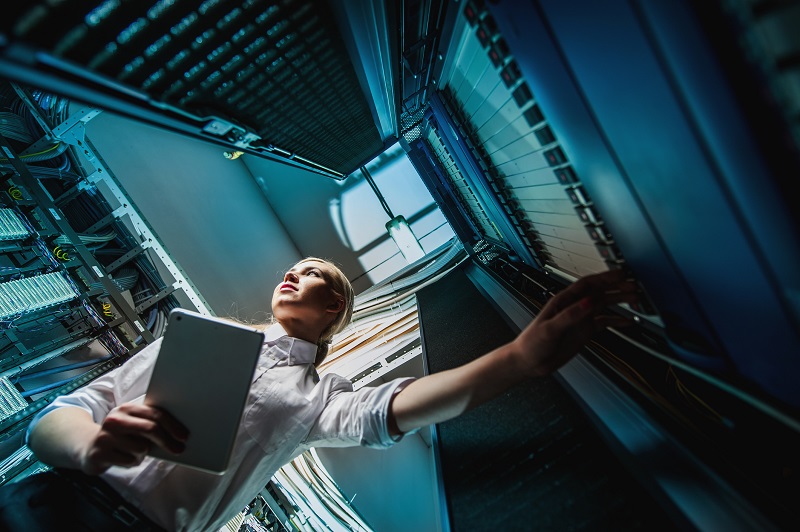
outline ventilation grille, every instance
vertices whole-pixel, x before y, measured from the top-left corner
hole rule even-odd
[[[10,382],[7,377],[0,377],[0,421],[4,420],[12,415],[28,406],[27,402],[18,391]]]
[[[401,134],[409,144],[422,137],[422,133],[424,125],[423,121],[426,107],[419,107],[416,111],[409,113],[404,113],[401,117],[401,125],[402,127]]]
[[[207,0],[201,3],[191,0],[130,1],[108,0],[101,3],[70,0],[59,2],[35,2],[13,22],[3,22],[12,39],[22,41],[142,92],[153,99],[204,121],[216,117],[244,127],[260,136],[265,144],[347,175],[382,149],[382,142],[327,3],[304,0],[267,1],[263,0]]]
[[[471,5],[471,16],[465,13],[472,30],[465,33],[457,52],[458,62],[442,93],[449,112],[463,128],[462,133],[465,141],[485,172],[485,177],[511,220],[521,240],[542,265],[578,277],[616,267],[622,262],[622,255],[592,201],[583,187],[537,101],[490,15]]]
[[[29,235],[29,231],[17,214],[13,209],[0,208],[0,241],[9,240],[17,240],[25,238]]]

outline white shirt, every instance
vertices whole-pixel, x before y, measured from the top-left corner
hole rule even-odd
[[[385,449],[395,443],[388,430],[387,417],[391,397],[414,379],[398,379],[374,388],[365,387],[354,392],[350,381],[336,375],[325,375],[320,381],[313,366],[316,344],[287,336],[281,325],[277,324],[268,329],[236,440],[228,472],[223,475],[215,475],[148,457],[139,466],[131,468],[112,467],[101,477],[155,522],[168,530],[218,530],[247,505],[279,468],[312,447],[352,446],[360,445]],[[58,407],[73,406],[87,410],[99,424],[113,407],[128,402],[142,402],[161,343],[160,338],[145,348],[120,367],[70,394],[58,398],[38,414],[28,429],[28,433],[42,416]]]

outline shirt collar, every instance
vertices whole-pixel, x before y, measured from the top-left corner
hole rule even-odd
[[[268,346],[275,348],[273,354],[279,359],[285,359],[287,365],[313,364],[316,358],[317,345],[302,339],[290,337],[279,323],[275,323],[265,330],[265,341]]]

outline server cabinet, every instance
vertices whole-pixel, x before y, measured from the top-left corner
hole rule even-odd
[[[520,328],[556,290],[587,274],[618,268],[626,269],[642,286],[642,304],[615,309],[639,323],[636,328],[611,331],[560,373],[564,384],[625,450],[635,456],[642,445],[623,436],[635,423],[670,427],[661,436],[684,434],[683,441],[760,509],[739,517],[743,527],[770,526],[750,519],[761,510],[784,525],[797,519],[788,509],[797,492],[790,441],[797,442],[799,396],[794,385],[800,350],[796,297],[799,223],[787,189],[800,168],[792,98],[777,99],[776,94],[797,95],[783,78],[763,75],[777,58],[755,47],[753,36],[770,16],[797,17],[792,9],[770,11],[769,7],[655,2],[468,2],[457,12],[447,56],[437,68],[437,82],[422,120],[405,132],[406,150],[479,267],[470,277]],[[687,495],[674,492],[668,497],[696,526],[705,519],[722,527],[736,502],[708,503],[700,514],[692,514]],[[610,381],[634,390],[632,410],[608,397]],[[640,406],[657,413],[629,425],[619,420]],[[671,455],[655,454],[631,467],[655,466],[651,479]],[[709,502],[719,490],[688,472]],[[790,37],[778,34],[771,38],[789,48]]]

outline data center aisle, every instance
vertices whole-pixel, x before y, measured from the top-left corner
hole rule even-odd
[[[454,420],[437,425],[442,475],[452,531],[515,530],[526,531],[571,530],[675,530],[675,526],[667,514],[636,481],[606,445],[584,414],[554,377],[533,380]],[[459,268],[417,294],[426,357],[430,374],[442,371],[465,363],[514,337],[514,332]]]

